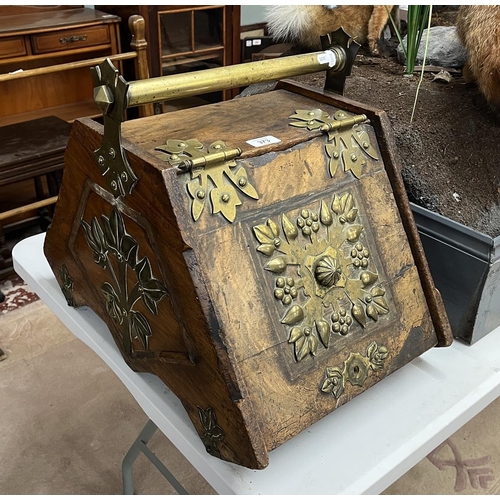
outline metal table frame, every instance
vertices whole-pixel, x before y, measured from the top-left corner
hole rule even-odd
[[[147,446],[150,440],[159,428],[155,424],[150,418],[147,423],[125,456],[122,463],[123,495],[134,495],[133,469],[133,465],[140,454],[142,452],[157,469],[170,483],[179,494],[185,495],[189,494],[169,470]]]

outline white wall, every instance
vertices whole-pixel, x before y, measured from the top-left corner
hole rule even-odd
[[[243,26],[266,22],[265,21],[265,5],[241,5],[241,25]]]

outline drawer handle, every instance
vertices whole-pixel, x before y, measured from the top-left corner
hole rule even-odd
[[[78,35],[80,36],[62,37],[59,40],[61,44],[71,43],[75,42],[88,40],[87,39],[87,35]]]

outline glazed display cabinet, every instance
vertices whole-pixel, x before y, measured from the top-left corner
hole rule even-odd
[[[133,6],[95,6],[101,10],[118,15],[124,20],[133,14],[139,14],[146,19],[146,40],[148,40],[148,53],[151,77],[167,76],[236,64],[240,62],[240,6],[228,5],[209,5],[189,6],[175,5],[161,6],[131,5]],[[223,91],[205,93],[193,98],[171,101],[167,104],[163,103],[156,103],[155,112],[157,113],[230,99],[239,93],[237,88]],[[121,31],[122,41],[126,43],[129,36],[126,25],[122,22]],[[134,79],[134,75],[129,73],[127,79]]]

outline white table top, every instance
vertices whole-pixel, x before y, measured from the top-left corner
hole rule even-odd
[[[222,494],[379,494],[448,437],[500,395],[500,327],[471,347],[456,341],[448,348],[434,348],[424,354],[270,453],[270,465],[262,471],[251,470],[219,460],[207,454],[201,441],[179,400],[156,376],[133,372],[125,363],[106,325],[94,312],[87,308],[69,308],[43,253],[44,234],[40,234],[21,241],[13,250],[14,269],[74,334],[96,352],[120,378],[148,416],[216,490]]]

